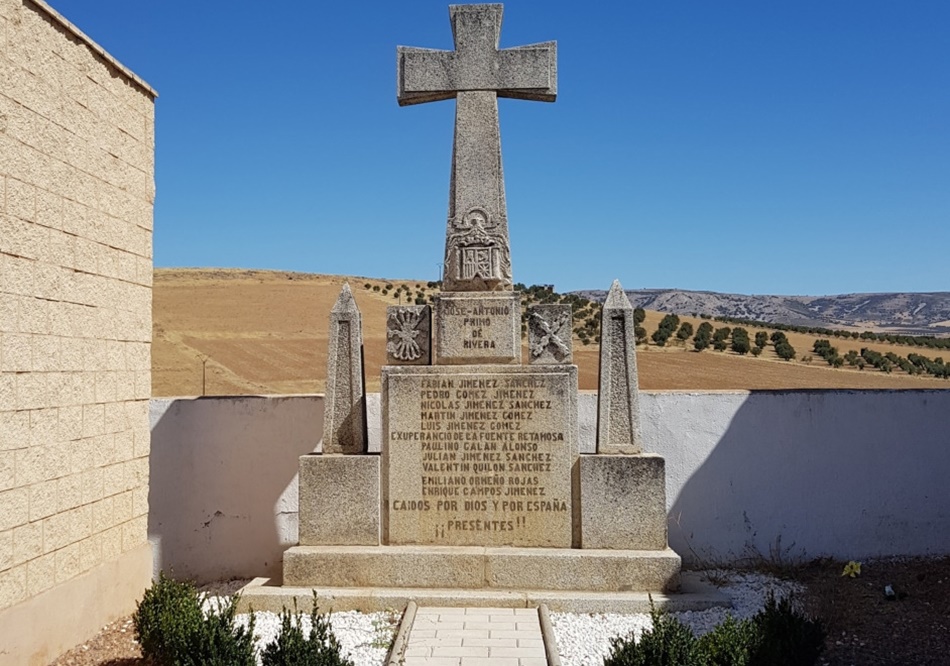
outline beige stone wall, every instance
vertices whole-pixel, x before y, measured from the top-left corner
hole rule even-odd
[[[46,5],[25,0],[0,0],[0,612],[141,548],[147,541],[152,253],[152,215],[154,196],[154,92]]]

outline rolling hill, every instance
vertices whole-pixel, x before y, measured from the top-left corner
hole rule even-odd
[[[379,373],[385,357],[385,306],[435,293],[425,282],[233,269],[156,269],[154,276],[152,366],[153,396],[280,394],[323,392],[325,381],[329,312],[344,282],[349,281],[362,314],[367,387],[371,391],[379,391]],[[769,346],[758,359],[729,352],[695,352],[682,343],[660,348],[652,344],[637,347],[640,387],[649,390],[705,390],[835,388],[852,389],[950,388],[950,382],[929,378],[850,369],[831,369],[821,359],[780,361]],[[573,340],[581,389],[597,389],[598,346]],[[789,338],[802,357],[808,353],[815,337],[791,332]],[[883,350],[906,351],[888,344],[841,340],[842,353],[856,345],[878,346]],[[644,327],[654,330],[663,314],[648,310]]]
[[[649,310],[679,314],[707,314],[719,317],[730,317],[803,326],[898,333],[908,335],[926,335],[943,336],[950,335],[950,292],[912,293],[874,293],[816,296],[747,295],[672,289],[642,289],[626,291],[633,305]],[[602,301],[607,293],[602,290],[583,290],[576,293],[590,299]]]

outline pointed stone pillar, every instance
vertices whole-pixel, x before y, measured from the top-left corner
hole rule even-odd
[[[597,454],[580,457],[581,512],[581,542],[583,548],[631,550],[662,550],[667,548],[667,521],[665,491],[665,460],[660,456],[642,451],[636,358],[634,309],[619,282],[614,280],[602,309],[600,371],[598,405]]]
[[[380,524],[380,456],[366,454],[368,449],[362,351],[361,316],[348,284],[344,284],[330,317],[328,362],[322,454],[307,454],[300,457],[298,537],[300,546],[342,546],[351,545],[374,546],[379,544]]]
[[[361,454],[367,452],[366,419],[362,349],[361,318],[360,313],[348,284],[344,284],[339,297],[331,311],[329,337],[328,362],[323,440],[323,454]]]
[[[642,451],[638,391],[638,380],[635,350],[635,334],[634,309],[618,281],[614,280],[602,309],[598,405],[597,452],[609,454],[637,454]]]

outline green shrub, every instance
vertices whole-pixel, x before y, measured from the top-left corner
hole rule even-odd
[[[133,616],[133,621],[135,636],[140,645],[144,656],[152,659],[161,666],[177,664],[176,655],[185,654],[189,647],[192,635],[197,632],[203,620],[203,616],[196,589],[190,583],[171,580],[161,573],[158,580],[146,591]]]
[[[175,663],[184,666],[255,666],[254,615],[251,615],[248,627],[235,626],[234,620],[238,597],[232,596],[207,613],[198,627],[198,631],[191,635],[188,655],[180,655]]]
[[[774,595],[770,594],[765,606],[752,620],[756,628],[756,644],[750,653],[749,666],[809,666],[815,663],[823,650],[826,633],[820,621],[807,618],[794,608],[788,597],[776,602]]]
[[[639,642],[635,641],[632,635],[625,638],[616,637],[611,640],[611,650],[604,662],[604,666],[699,666],[696,640],[690,629],[675,618],[655,608],[651,608],[652,630],[644,631]]]
[[[731,616],[727,616],[725,620],[712,630],[698,639],[698,650],[701,656],[699,663],[705,666],[748,666],[750,651],[755,642],[757,636],[755,624],[750,620],[737,621]]]
[[[278,636],[261,651],[262,666],[353,666],[352,662],[341,655],[340,646],[331,628],[328,615],[318,614],[316,593],[314,593],[313,609],[310,614],[311,626],[309,634],[305,637],[302,626],[302,613],[296,609],[293,614],[285,608],[281,614],[281,626]]]
[[[156,583],[146,591],[133,616],[134,635],[141,646],[143,655],[161,666],[254,666],[254,617],[252,613],[248,628],[234,626],[237,598],[232,597],[207,614],[202,610],[202,597],[191,583],[174,581],[162,573]]]
[[[737,621],[730,616],[703,637],[695,638],[690,629],[671,616],[654,608],[650,610],[653,630],[644,632],[638,644],[632,636],[611,639],[611,652],[604,662],[605,666],[810,666],[816,663],[824,647],[825,633],[820,621],[809,619],[795,609],[788,597],[777,602],[771,593],[763,610],[748,620]]]

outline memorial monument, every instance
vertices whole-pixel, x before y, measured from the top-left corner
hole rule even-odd
[[[364,399],[353,391],[362,383],[358,309],[346,286],[332,314],[325,429],[321,452],[301,457],[299,545],[285,552],[283,586],[305,597],[312,587],[335,608],[378,609],[412,599],[425,604],[547,605],[554,610],[643,610],[647,593],[675,592],[679,584],[680,558],[667,547],[664,459],[641,452],[632,307],[616,282],[603,309],[598,454],[579,455],[577,368],[572,361],[572,317],[569,305],[534,306],[528,313],[527,363],[522,363],[520,296],[513,289],[497,107],[498,96],[554,102],[557,88],[556,42],[499,49],[502,5],[450,6],[455,51],[397,48],[397,98],[400,106],[455,98],[456,112],[445,249],[443,290],[432,306],[389,307],[387,363],[382,370],[380,454],[369,453]]]

